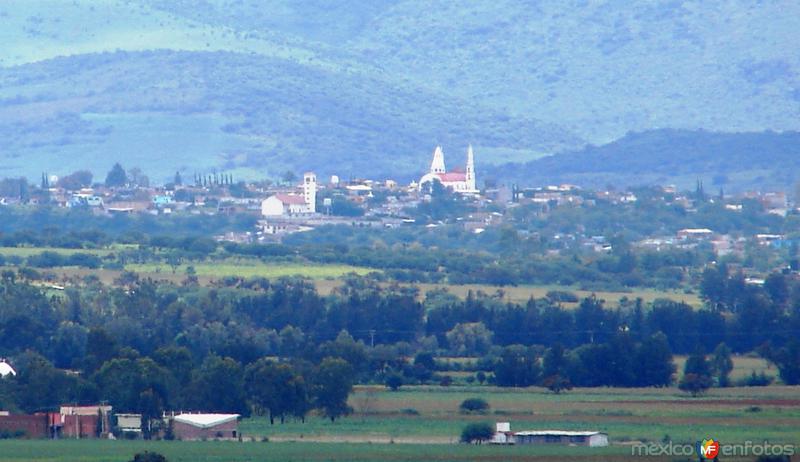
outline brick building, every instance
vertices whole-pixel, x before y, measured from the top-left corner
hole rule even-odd
[[[46,438],[50,436],[49,430],[50,426],[50,414],[46,413],[37,413],[32,415],[0,415],[0,432],[12,437],[18,437],[31,439],[40,438]]]
[[[73,439],[96,438],[107,432],[109,427],[108,417],[111,411],[111,406],[62,406],[59,412],[45,412],[28,415],[18,415],[12,414],[0,415],[0,432],[5,433],[12,437],[37,438],[52,438],[57,439],[64,438]]]

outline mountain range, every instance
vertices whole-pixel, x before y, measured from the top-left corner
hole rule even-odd
[[[695,189],[699,181],[708,192],[716,193],[720,190],[729,192],[781,190],[794,192],[798,187],[800,167],[800,132],[715,133],[698,130],[661,129],[627,134],[619,140],[600,146],[589,145],[577,151],[560,153],[524,163],[515,163],[487,168],[488,176],[520,185],[543,185],[567,183],[596,188],[633,186],[674,185],[685,190]]]
[[[800,58],[791,45],[800,42],[800,4],[790,1],[675,0],[635,2],[616,0],[477,0],[469,2],[406,0],[343,1],[237,0],[9,0],[0,4],[0,163],[1,176],[60,174],[87,167],[102,176],[116,160],[128,167],[137,166],[160,182],[177,172],[226,171],[240,177],[277,176],[288,169],[352,177],[392,176],[405,181],[424,171],[434,145],[443,144],[450,164],[460,164],[467,143],[473,143],[479,170],[502,174],[501,165],[536,165],[536,159],[582,152],[639,134],[673,149],[659,136],[677,129],[696,137],[800,130]],[[746,156],[727,163],[731,169],[746,172],[752,160]],[[728,172],[731,183],[747,176]],[[581,168],[578,178],[594,181]],[[660,165],[650,165],[654,171],[669,172]],[[685,179],[702,172],[681,172]],[[654,176],[670,181],[668,172]]]

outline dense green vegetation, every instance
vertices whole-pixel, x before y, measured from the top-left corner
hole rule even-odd
[[[640,189],[635,203],[620,206],[596,199],[594,206],[557,207],[546,212],[534,206],[515,207],[507,215],[507,225],[476,234],[463,230],[449,205],[463,213],[473,206],[441,192],[425,207],[408,211],[420,220],[438,223],[438,228],[393,228],[327,227],[270,245],[219,243],[205,234],[253,227],[247,220],[192,215],[97,217],[83,210],[0,208],[9,220],[0,222],[0,356],[9,358],[20,374],[0,381],[0,408],[23,412],[51,409],[64,402],[89,403],[107,399],[118,412],[138,412],[151,419],[170,409],[237,412],[249,417],[241,424],[244,434],[255,438],[360,441],[455,442],[466,425],[493,420],[494,414],[521,424],[572,429],[598,425],[625,438],[659,440],[668,432],[684,439],[733,415],[746,419],[749,427],[725,427],[725,437],[742,442],[763,419],[778,418],[790,425],[797,421],[792,411],[781,414],[769,407],[755,419],[735,397],[727,410],[655,411],[664,398],[683,403],[682,395],[715,395],[728,387],[768,387],[777,394],[800,381],[800,301],[800,287],[791,272],[771,271],[796,257],[795,248],[773,249],[751,246],[743,257],[715,260],[707,246],[651,253],[629,243],[646,236],[709,224],[737,236],[760,232],[792,233],[795,215],[783,218],[765,213],[754,201],[735,213],[699,191],[695,194],[696,212],[689,214],[651,189]],[[398,285],[397,281],[478,282],[497,284],[556,282],[605,288],[678,287],[701,295],[695,306],[663,298],[641,300],[633,294],[616,302],[581,296],[564,287],[524,300],[513,300],[503,292],[467,292],[463,298],[440,288],[423,293],[411,284]],[[362,273],[331,282],[323,294],[311,279],[254,277],[293,268],[313,277],[333,276],[328,270],[358,269]],[[601,235],[614,246],[609,253],[590,252],[553,236],[585,233]],[[614,403],[597,410],[586,401],[611,400],[619,392],[634,400],[629,387],[638,387],[639,404]],[[227,445],[219,449],[228,459],[255,457],[259,443],[247,447]],[[746,283],[740,265],[762,269],[767,276],[763,286]],[[521,409],[509,390],[522,389],[535,400],[536,414]],[[349,448],[341,458],[375,460],[385,456]],[[465,432],[464,440],[483,441],[487,432],[476,424]],[[791,442],[786,432],[763,425],[763,435]],[[541,411],[550,402],[563,406],[542,422]],[[688,430],[678,423],[702,419],[705,426]],[[314,445],[301,450],[300,460],[314,459]],[[453,388],[453,396],[443,400],[431,392]],[[575,392],[580,408],[563,407]],[[385,388],[387,396],[377,403],[373,391]],[[737,388],[744,396],[766,392]],[[458,460],[481,456],[471,452]]]
[[[514,387],[542,385],[557,393],[579,386],[668,386],[675,380],[672,353],[697,352],[686,362],[681,387],[697,395],[713,384],[728,385],[730,353],[757,351],[776,365],[785,384],[800,384],[800,345],[794,337],[800,328],[796,282],[776,272],[763,287],[745,285],[739,276],[721,267],[704,272],[702,288],[708,307],[700,310],[670,300],[659,300],[646,307],[639,301],[622,301],[614,308],[593,297],[584,299],[575,310],[567,310],[551,299],[531,299],[523,306],[482,294],[471,294],[463,301],[443,291],[429,292],[421,303],[414,288],[380,287],[374,280],[353,276],[324,299],[307,280],[228,279],[216,288],[200,288],[189,276],[183,285],[157,284],[128,273],[108,287],[90,277],[55,297],[26,282],[27,272],[4,271],[0,287],[0,355],[12,357],[21,373],[0,383],[0,400],[6,408],[30,412],[68,402],[108,400],[120,411],[136,411],[152,417],[169,408],[268,413],[272,418],[303,417],[313,408],[333,420],[351,411],[346,402],[353,381],[385,383],[395,390],[408,383],[452,383],[447,364],[435,360],[436,354],[476,357],[476,363],[460,368],[477,374],[468,381]],[[78,369],[81,375],[69,375],[54,367]],[[706,363],[705,355],[714,350],[712,363]],[[290,387],[282,392],[268,387]]]

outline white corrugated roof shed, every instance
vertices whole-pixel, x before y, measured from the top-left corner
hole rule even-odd
[[[201,428],[208,428],[235,420],[241,415],[238,414],[181,414],[174,417],[175,421],[195,426]]]

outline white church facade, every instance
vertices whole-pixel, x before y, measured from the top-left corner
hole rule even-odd
[[[430,171],[419,180],[418,186],[420,190],[429,187],[431,182],[436,181],[440,182],[443,186],[455,192],[465,194],[474,194],[478,193],[474,164],[474,155],[472,146],[470,145],[467,150],[466,167],[464,171],[456,171],[447,172],[444,159],[444,154],[441,146],[437,146],[434,151]]]
[[[261,206],[262,215],[268,217],[274,217],[298,215],[306,215],[316,213],[316,202],[317,182],[316,175],[311,172],[304,173],[302,188],[303,194],[276,194],[262,201]]]

